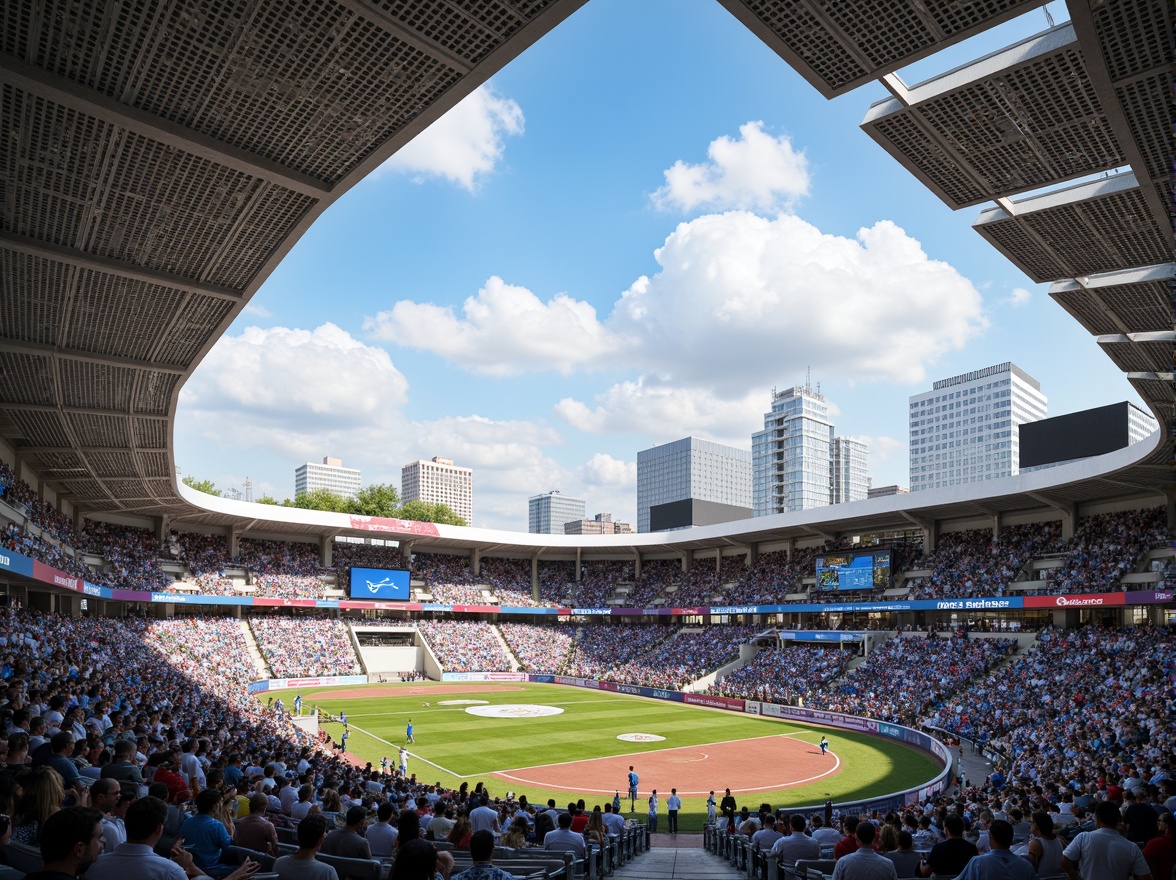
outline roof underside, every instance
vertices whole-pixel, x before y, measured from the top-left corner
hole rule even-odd
[[[170,517],[207,526],[248,528],[248,520],[200,510],[176,493],[172,428],[180,386],[297,239],[332,202],[501,67],[582,5],[585,0],[229,0],[214,6],[193,0],[102,2],[15,0],[0,8],[0,432],[34,473],[82,511]],[[903,90],[872,110],[864,127],[952,208],[998,199],[976,224],[980,233],[1035,281],[1057,281],[1050,294],[1090,331],[1167,428],[1172,414],[1172,340],[1154,335],[1171,329],[1172,232],[1168,217],[1168,88],[1173,70],[1169,4],[1161,0],[1074,0],[1071,23],[929,83]],[[1041,4],[1009,0],[719,0],[826,96],[837,95]],[[1115,474],[1051,490],[1052,501],[1087,502],[1156,491],[1167,481],[1168,444],[1162,444],[1150,458]],[[1013,202],[1012,195],[1124,165],[1131,171]],[[822,528],[840,531],[909,526],[909,517],[827,522]],[[988,499],[976,514],[1040,506],[1041,498],[1007,496]],[[951,505],[919,516],[969,516],[976,505]],[[770,536],[751,521],[748,541]],[[688,547],[689,536],[675,532],[675,546]],[[293,525],[286,533],[322,531]]]

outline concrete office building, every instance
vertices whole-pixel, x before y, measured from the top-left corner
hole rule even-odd
[[[634,534],[634,528],[632,524],[612,521],[612,515],[608,513],[598,513],[592,519],[584,518],[580,520],[565,523],[563,533],[569,535],[597,535],[620,534]]]
[[[749,517],[751,512],[751,457],[749,451],[694,437],[689,437],[638,452],[637,459],[637,529],[639,533],[668,530],[735,520]]]
[[[528,498],[528,532],[544,534],[565,534],[565,524],[574,521],[584,520],[586,513],[586,501],[561,494],[557,489],[547,493]]]
[[[401,501],[406,502],[417,500],[448,505],[469,526],[472,522],[472,469],[453,465],[452,459],[435,457],[428,461],[420,460],[403,465],[401,479]]]
[[[328,456],[323,458],[322,464],[308,463],[299,466],[295,472],[295,497],[320,488],[348,498],[355,498],[361,487],[361,474],[360,470],[343,467],[341,459]]]
[[[1046,418],[1048,401],[1036,380],[1014,364],[1007,362],[934,382],[932,390],[909,398],[910,462],[910,488],[912,492],[928,489],[983,481],[1019,473],[1019,426]]]
[[[835,436],[832,445],[831,474],[832,504],[864,500],[868,497],[870,482],[867,472],[868,464],[868,445],[862,441],[848,436]]]

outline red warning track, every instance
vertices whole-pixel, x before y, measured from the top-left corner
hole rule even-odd
[[[757,738],[528,767],[493,773],[495,777],[513,784],[568,791],[609,795],[618,790],[625,795],[629,765],[633,765],[638,773],[643,796],[655,789],[668,795],[670,788],[676,787],[680,796],[699,796],[729,788],[735,794],[777,790],[830,778],[841,772],[840,762],[833,751],[823,756],[817,746],[785,734]]]

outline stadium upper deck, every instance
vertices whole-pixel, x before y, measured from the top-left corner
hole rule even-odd
[[[214,6],[180,1],[136,5],[65,0],[21,0],[0,9],[0,275],[0,432],[23,473],[45,485],[72,514],[117,513],[233,530],[321,536],[377,530],[407,536],[421,546],[573,554],[691,550],[897,528],[1054,507],[1073,523],[1077,508],[1166,494],[1171,516],[1172,326],[1168,287],[1173,275],[1167,93],[1173,70],[1170,5],[1162,0],[1071,0],[1071,22],[913,88],[896,78],[894,70],[1040,4],[1036,2],[929,3],[918,0],[722,0],[722,4],[828,97],[879,77],[894,97],[870,109],[863,127],[953,208],[994,200],[975,227],[1034,280],[1056,280],[1051,293],[1105,348],[1163,425],[1157,438],[1099,459],[965,489],[929,492],[668,535],[568,538],[364,521],[211,499],[178,487],[171,438],[180,386],[298,238],[329,205],[444,112],[579,7],[584,0],[365,2],[358,0],[239,0]],[[1038,195],[1037,188],[1127,165],[1131,172]]]

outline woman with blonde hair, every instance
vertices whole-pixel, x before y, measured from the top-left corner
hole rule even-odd
[[[65,795],[63,779],[57,771],[44,765],[22,773],[18,778],[20,790],[14,811],[12,841],[33,846],[39,845],[40,830],[46,820],[61,808]]]
[[[470,845],[470,841],[472,834],[472,828],[468,814],[463,812],[458,816],[454,825],[446,839],[450,843],[457,849],[468,849]]]
[[[508,848],[517,849],[525,848],[529,845],[527,840],[528,828],[527,820],[521,816],[514,819],[506,832],[501,839],[501,845]]]

